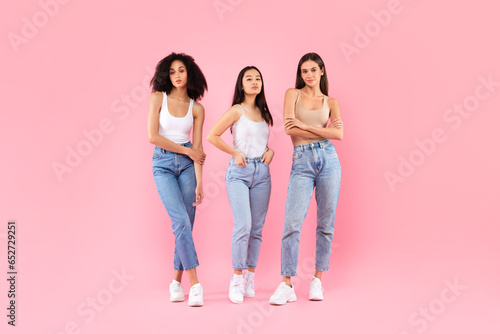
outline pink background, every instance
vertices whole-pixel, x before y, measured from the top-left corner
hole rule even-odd
[[[7,281],[0,280],[1,333],[193,333],[293,333],[306,332],[393,334],[434,333],[500,333],[500,323],[492,318],[500,313],[499,224],[499,125],[500,86],[482,87],[480,76],[500,83],[499,6],[493,1],[364,0],[355,2],[234,0],[178,1],[106,1],[102,3],[83,1],[6,1],[0,11],[2,40],[0,145],[0,240],[2,276],[7,273],[6,234],[9,219],[18,223],[17,327],[7,326]],[[200,260],[199,275],[205,291],[205,307],[196,309],[169,302],[168,286],[172,278],[173,244],[170,222],[154,186],[151,168],[152,146],[147,140],[146,122],[149,94],[145,87],[157,62],[173,50],[193,55],[206,76],[210,88],[202,102],[206,111],[204,135],[229,106],[236,76],[245,65],[256,65],[263,73],[268,101],[276,122],[269,145],[277,151],[271,167],[273,189],[257,275],[257,298],[233,306],[226,297],[231,274],[230,245],[232,219],[223,179],[229,157],[204,142],[208,157],[204,173],[205,204],[197,212],[194,235]],[[324,273],[325,302],[308,302],[308,274],[313,273],[315,208],[313,200],[303,230],[296,287],[298,302],[271,309],[266,302],[280,281],[280,245],[292,146],[280,121],[285,90],[293,85],[298,59],[308,51],[318,52],[325,60],[330,81],[330,94],[339,100],[345,127],[345,140],[336,143],[343,171],[330,272]],[[79,149],[86,154],[58,179],[52,164],[64,164],[69,150]],[[84,133],[101,127],[108,131],[90,145]],[[461,116],[449,108],[465,103],[471,111]],[[96,297],[100,308],[93,315],[87,303]],[[387,179],[388,173],[402,174],[393,185]],[[128,278],[118,282],[114,276],[123,270]],[[358,51],[347,55],[341,50],[349,45]],[[379,11],[392,9],[391,18]],[[369,34],[363,38],[358,31],[367,29]],[[218,13],[216,6],[224,5],[226,10]]]

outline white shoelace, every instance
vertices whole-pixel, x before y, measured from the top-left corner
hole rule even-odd
[[[323,291],[324,293],[324,288],[322,287],[321,280],[317,279],[315,279],[316,277],[310,274],[307,276],[312,279],[314,279],[312,281],[315,286],[320,288],[322,292]]]
[[[192,290],[193,296],[196,296],[200,295],[201,291],[201,286],[198,286],[193,289]]]
[[[252,288],[255,292],[257,289],[257,288],[254,281],[254,278],[247,278],[245,282],[245,284],[246,286]]]
[[[234,285],[233,286],[236,290],[242,293],[243,293],[245,289],[244,287],[244,283],[245,283],[243,279],[240,279],[233,282]]]
[[[179,283],[172,283],[170,286],[172,291],[175,292],[181,292],[182,288],[182,285]]]
[[[288,287],[285,283],[285,285],[280,284],[277,289],[276,288],[275,294],[278,294],[278,296],[282,297],[289,293],[289,289],[287,289]]]

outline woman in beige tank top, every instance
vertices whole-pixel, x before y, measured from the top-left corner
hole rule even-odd
[[[281,267],[282,281],[270,299],[270,304],[280,305],[297,300],[290,278],[296,275],[301,226],[306,216],[311,196],[314,189],[317,206],[316,253],[316,271],[310,284],[309,300],[323,300],[323,290],[321,282],[322,272],[328,270],[332,243],[334,221],[340,186],[341,169],[336,151],[330,140],[341,140],[343,136],[343,125],[337,100],[328,96],[328,80],[324,62],[317,53],[308,53],[301,58],[298,64],[295,89],[288,89],[285,96],[284,109],[285,132],[291,137],[294,148],[293,161],[287,195],[284,229],[282,238]]]

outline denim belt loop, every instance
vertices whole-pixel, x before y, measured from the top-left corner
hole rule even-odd
[[[257,157],[251,158],[245,157],[245,159],[247,163],[247,164],[252,163],[257,163],[262,161],[262,158],[261,157]]]

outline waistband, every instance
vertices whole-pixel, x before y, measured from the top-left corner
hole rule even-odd
[[[260,157],[251,158],[245,157],[245,159],[247,163],[258,162],[262,162],[262,158]]]
[[[163,153],[169,152],[174,153],[170,151],[169,151],[158,146],[155,146],[155,150],[159,150]],[[192,145],[192,144],[189,140],[188,142],[180,144],[177,144],[185,147],[190,147],[191,149]]]
[[[192,144],[189,140],[188,142],[180,144],[179,145],[187,147],[191,147],[192,145]]]
[[[247,164],[250,163],[257,163],[262,162],[262,158],[260,157],[251,158],[245,157],[246,162]],[[231,160],[231,162],[234,162],[234,157],[232,157]]]
[[[313,149],[317,147],[322,148],[323,148],[328,145],[333,145],[328,138],[326,140],[315,142],[307,144],[295,145],[294,147],[294,151],[299,151],[297,150],[305,151],[303,150]]]

